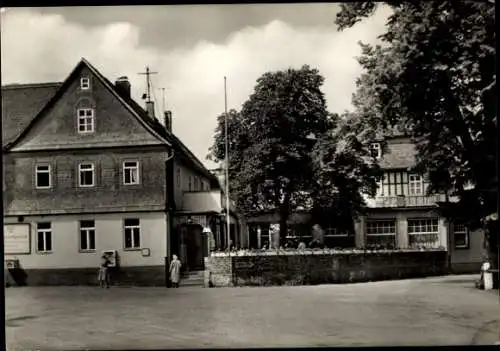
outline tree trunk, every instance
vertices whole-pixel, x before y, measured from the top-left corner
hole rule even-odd
[[[288,232],[287,222],[289,215],[288,211],[280,211],[280,217],[279,226],[280,224],[279,231],[279,236],[278,240],[277,245],[278,248],[285,243]]]
[[[285,243],[286,237],[288,234],[287,222],[290,212],[290,206],[291,188],[289,187],[283,190],[285,194],[284,197],[283,202],[280,203],[280,199],[279,195],[276,195],[276,199],[277,207],[279,211],[279,235],[275,242],[273,246],[278,248]],[[281,193],[277,188],[275,194],[279,194]]]

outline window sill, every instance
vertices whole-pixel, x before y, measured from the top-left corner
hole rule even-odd
[[[386,236],[394,236],[395,238],[396,234],[388,233],[377,233],[375,234],[366,234],[367,237],[371,237]]]
[[[96,250],[95,249],[91,249],[85,250],[80,249],[79,252],[80,253],[96,253]]]
[[[50,190],[53,188],[50,186],[46,187],[35,187],[36,190]]]
[[[143,249],[138,247],[136,248],[125,248],[122,250],[127,251],[140,251]]]
[[[123,186],[127,186],[125,187],[132,186],[139,186],[142,184],[138,183],[123,183]]]
[[[468,246],[455,246],[454,249],[457,250],[468,250],[471,248]]]
[[[48,255],[53,253],[53,251],[36,251],[37,254],[44,255]]]
[[[95,188],[95,185],[79,185],[78,188]]]

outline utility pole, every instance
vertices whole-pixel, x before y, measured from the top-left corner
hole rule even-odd
[[[227,235],[229,254],[231,249],[230,245],[231,243],[230,236],[230,208],[229,185],[229,157],[228,132],[227,99],[226,77],[224,77],[224,86],[225,108],[225,161],[226,165],[225,170],[226,185],[225,189],[226,193],[226,209]]]

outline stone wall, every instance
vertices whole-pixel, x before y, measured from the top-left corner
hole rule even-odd
[[[92,285],[97,285],[98,268],[76,268],[54,269],[28,269],[17,268],[7,270],[9,285],[26,286],[45,286]],[[117,286],[166,286],[166,275],[164,266],[145,266],[143,267],[120,267],[117,269],[110,269],[111,284]]]
[[[205,287],[220,286],[231,286],[232,282],[232,262],[233,257],[223,256],[213,257],[205,257]]]
[[[307,285],[337,283],[348,283],[443,275],[448,273],[447,260],[447,252],[440,250],[418,251],[407,250],[403,251],[360,252],[324,252],[319,250],[301,254],[296,252],[285,252],[281,254],[262,253],[256,254],[239,254],[228,256],[224,254],[216,254],[206,259],[206,267],[205,286],[215,287],[232,286],[265,286],[288,285]]]
[[[473,262],[457,263],[453,263],[452,261],[451,266],[451,273],[456,274],[477,274],[479,275],[481,271],[482,262]]]

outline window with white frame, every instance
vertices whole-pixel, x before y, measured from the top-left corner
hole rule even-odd
[[[395,246],[396,236],[396,219],[385,219],[383,220],[368,220],[366,223],[366,244],[370,246],[373,245],[390,245]]]
[[[408,229],[409,243],[410,247],[435,247],[439,246],[438,218],[424,218],[422,219],[408,219]]]
[[[82,90],[86,90],[90,89],[90,79],[87,77],[82,77],[80,80],[80,86]]]
[[[95,173],[94,164],[92,163],[82,163],[80,164],[79,165],[79,186],[82,187],[93,187],[95,184]]]
[[[78,126],[78,132],[81,133],[93,133],[94,131],[94,109],[90,108],[81,108],[77,110]]]
[[[38,164],[40,165],[36,165],[35,174],[36,188],[41,189],[46,188],[50,188],[51,186],[51,168],[50,164]]]
[[[409,177],[409,195],[423,195],[423,180],[421,175],[415,174],[410,174]]]
[[[287,234],[286,239],[300,239],[301,241],[308,242],[312,240],[311,229],[309,226],[302,224],[298,224],[294,225],[291,225],[287,227]],[[263,244],[265,242],[263,241],[268,241],[268,239],[269,233],[263,229],[262,228],[261,235],[261,240]]]
[[[324,238],[323,245],[330,248],[345,247],[351,247],[355,245],[354,241],[354,237],[350,235],[349,230],[348,230],[337,225],[329,224],[331,225],[326,226],[324,232]]]
[[[49,222],[40,222],[38,223],[37,224],[37,251],[40,252],[51,252],[52,250],[52,234],[51,223]]]
[[[370,146],[370,154],[373,158],[377,159],[381,158],[382,154],[381,145],[380,143],[372,143]]]
[[[469,246],[469,233],[468,229],[464,224],[460,223],[453,223],[453,230],[454,244],[455,248],[468,248]]]
[[[132,185],[139,184],[140,180],[139,179],[139,162],[135,161],[125,161],[123,164],[123,183],[126,185]]]
[[[327,227],[325,230],[325,237],[347,237],[348,235],[347,231],[338,230],[336,227]]]
[[[136,218],[132,219],[124,219],[124,235],[125,243],[124,245],[125,249],[135,249],[141,247],[140,238],[140,223],[139,219]]]
[[[96,247],[95,242],[95,220],[81,220],[80,223],[80,251],[94,251]]]

